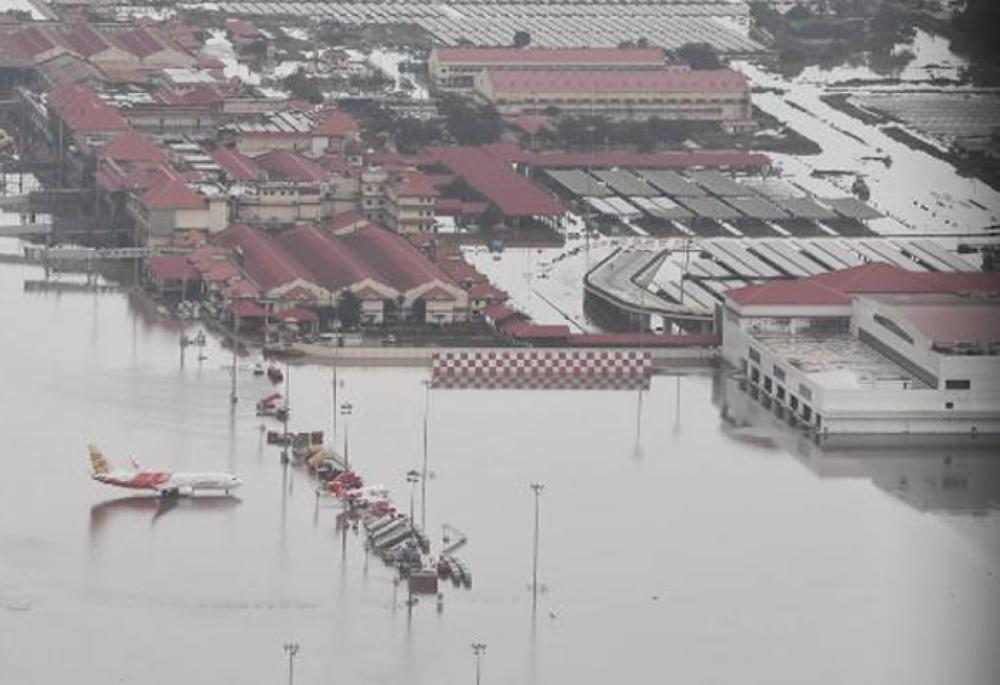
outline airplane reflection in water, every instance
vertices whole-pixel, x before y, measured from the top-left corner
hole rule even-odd
[[[716,379],[713,399],[726,426],[724,432],[734,439],[745,442],[745,436],[751,436],[751,442],[762,444],[770,443],[784,448],[820,478],[867,478],[880,489],[920,511],[966,514],[983,514],[1000,508],[1000,436],[874,435],[833,436],[817,440],[789,424],[747,390],[741,390],[739,378],[720,374]]]
[[[104,501],[90,506],[90,531],[92,535],[98,535],[111,519],[120,514],[123,519],[126,514],[141,514],[148,513],[151,525],[156,523],[161,517],[174,510],[203,512],[208,511],[218,511],[234,509],[243,502],[239,498],[231,496],[206,496],[187,498],[165,498],[154,495],[132,495]]]

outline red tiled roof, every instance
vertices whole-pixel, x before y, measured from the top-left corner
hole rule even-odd
[[[242,266],[258,286],[267,291],[300,279],[316,284],[315,276],[295,258],[287,253],[277,242],[262,232],[243,224],[235,224],[218,234],[216,240],[221,244],[233,248],[240,248],[243,256]]]
[[[467,147],[463,148],[436,148],[428,153],[467,183],[488,201],[496,206],[505,216],[561,216],[565,211],[561,203],[527,179],[509,168],[507,164],[480,148]]]
[[[394,180],[395,193],[400,196],[411,197],[433,197],[437,195],[437,191],[432,182],[426,175],[418,171],[412,170],[407,170],[398,175]]]
[[[661,92],[678,93],[742,93],[748,89],[747,80],[742,73],[729,69],[699,70],[614,70],[595,69],[591,70],[487,70],[485,76],[492,87],[492,94],[497,97],[508,94],[555,93],[655,93]]]
[[[353,134],[358,132],[359,128],[356,121],[349,114],[335,109],[330,109],[322,114],[323,118],[321,122],[312,132],[314,135],[334,137],[343,136]]]
[[[503,304],[497,303],[493,303],[483,308],[482,312],[483,316],[497,325],[516,317],[526,319],[527,317],[520,312],[510,308]]]
[[[316,163],[286,149],[277,149],[254,158],[255,163],[273,177],[280,180],[287,180],[299,182],[322,182],[328,180],[330,175],[328,171]]]
[[[182,179],[173,172],[161,168],[159,182],[152,183],[140,197],[140,202],[149,209],[201,209],[205,207],[205,201],[204,197],[187,186]]]
[[[96,156],[99,160],[110,159],[122,162],[144,162],[152,164],[158,164],[165,161],[165,154],[149,137],[134,130],[130,130],[107,143],[97,150]]]
[[[455,62],[488,64],[492,63],[517,64],[664,64],[664,51],[658,48],[623,49],[613,48],[491,48],[457,47],[455,48],[437,48],[436,53],[439,61],[445,63]]]
[[[358,224],[367,224],[368,220],[358,210],[351,210],[335,215],[324,224],[325,229],[332,232],[336,232]]]
[[[215,245],[204,244],[186,255],[189,262],[199,269],[207,269],[213,264],[218,262],[227,260],[230,255],[230,251],[228,249]]]
[[[215,283],[226,282],[239,277],[241,272],[231,263],[227,261],[220,261],[213,264],[205,265],[202,271],[202,275],[205,281]]]
[[[118,33],[114,37],[119,46],[126,51],[140,58],[144,58],[168,48],[167,44],[149,28],[145,26],[138,26],[133,29]]]
[[[502,303],[509,298],[507,293],[488,282],[482,282],[474,285],[469,289],[468,293],[470,300],[489,299]]]
[[[48,30],[34,27],[29,27],[13,35],[13,39],[21,49],[29,55],[33,57],[48,51],[59,46],[54,37]]]
[[[197,281],[201,279],[199,272],[181,255],[152,255],[147,261],[147,269],[158,279],[164,281]]]
[[[385,283],[384,279],[365,261],[346,247],[347,242],[337,238],[332,238],[315,227],[303,227],[287,231],[278,236],[278,241],[284,250],[316,275],[316,282],[331,291],[339,291],[368,278]]]
[[[340,241],[366,262],[374,272],[380,275],[382,280],[402,292],[438,279],[441,283],[452,283],[451,279],[403,236],[377,225],[370,225],[341,238]]]
[[[95,30],[88,24],[82,22],[62,32],[62,38],[65,44],[76,53],[84,57],[88,57],[113,47],[111,43],[100,33]]]
[[[237,299],[230,304],[230,311],[235,315],[241,318],[251,318],[262,319],[267,316],[265,309],[259,304],[248,299]]]
[[[1000,277],[980,278],[978,272],[964,273],[915,273],[887,263],[876,262],[855,267],[792,280],[778,280],[728,291],[725,296],[740,305],[839,306],[849,305],[851,294],[930,293],[953,293],[969,291],[1000,292]]]
[[[115,108],[103,101],[94,89],[88,86],[70,84],[58,87],[49,93],[47,103],[57,111],[70,129],[75,132],[105,132],[124,131],[132,128]]]
[[[225,148],[216,148],[204,150],[224,171],[230,179],[239,182],[255,181],[261,178],[263,174],[261,169],[253,159],[233,149]]]
[[[241,279],[225,287],[222,294],[228,299],[252,298],[256,298],[260,295],[258,289],[248,281]]]

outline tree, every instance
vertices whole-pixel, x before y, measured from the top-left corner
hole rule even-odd
[[[284,79],[283,84],[285,88],[295,96],[315,104],[323,103],[323,94],[316,79],[311,77],[301,67]]]
[[[503,122],[496,108],[490,105],[480,106],[472,104],[459,97],[451,96],[442,99],[439,104],[439,109],[445,121],[448,130],[453,138],[461,145],[481,145],[498,141],[502,132]]]
[[[531,43],[531,36],[529,32],[524,30],[519,30],[514,33],[513,40],[513,46],[519,48],[523,48],[527,46]]]
[[[337,313],[342,326],[346,328],[357,326],[361,319],[361,302],[353,291],[345,288],[341,293],[338,300]]]
[[[717,69],[721,67],[721,63],[715,51],[709,44],[701,42],[702,43],[688,43],[679,48],[676,53],[677,57],[688,64],[692,69],[699,70]]]

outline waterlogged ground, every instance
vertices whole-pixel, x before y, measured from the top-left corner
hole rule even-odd
[[[229,410],[229,353],[211,339],[201,362],[190,348],[182,365],[177,332],[144,314],[123,294],[23,292],[22,282],[42,275],[33,267],[0,264],[0,307],[9,323],[0,337],[0,408],[4,429],[4,476],[0,485],[0,681],[14,683],[278,682],[284,677],[283,642],[300,642],[296,683],[469,683],[473,676],[472,641],[487,642],[483,683],[718,682],[932,684],[997,682],[1000,668],[993,648],[1000,606],[1000,566],[997,462],[979,452],[952,454],[942,448],[817,456],[774,427],[741,426],[754,409],[731,385],[707,372],[655,377],[649,392],[431,390],[426,525],[437,547],[443,522],[459,527],[471,540],[462,552],[475,574],[471,592],[446,588],[443,610],[424,600],[408,611],[382,563],[367,558],[356,535],[337,536],[334,510],[317,505],[306,473],[281,467],[274,449],[263,446],[251,402],[270,388],[241,365],[238,406]],[[348,430],[352,458],[368,480],[389,484],[403,509],[410,503],[404,472],[420,464],[425,369],[340,369],[338,397],[356,405]],[[234,470],[247,482],[236,501],[184,500],[172,509],[89,481],[85,442],[96,441],[119,463],[134,455],[148,468]],[[293,428],[331,428],[331,370],[305,366],[291,369]],[[541,594],[534,620],[530,596],[532,509],[530,481],[542,481]]]

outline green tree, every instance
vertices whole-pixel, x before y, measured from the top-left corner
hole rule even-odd
[[[519,48],[523,48],[527,46],[531,43],[531,36],[529,32],[524,30],[517,30],[513,36],[513,46]]]
[[[692,69],[699,70],[719,69],[722,65],[715,51],[712,46],[703,42],[699,43],[688,43],[682,46],[677,50],[676,54],[679,59],[687,63]]]

